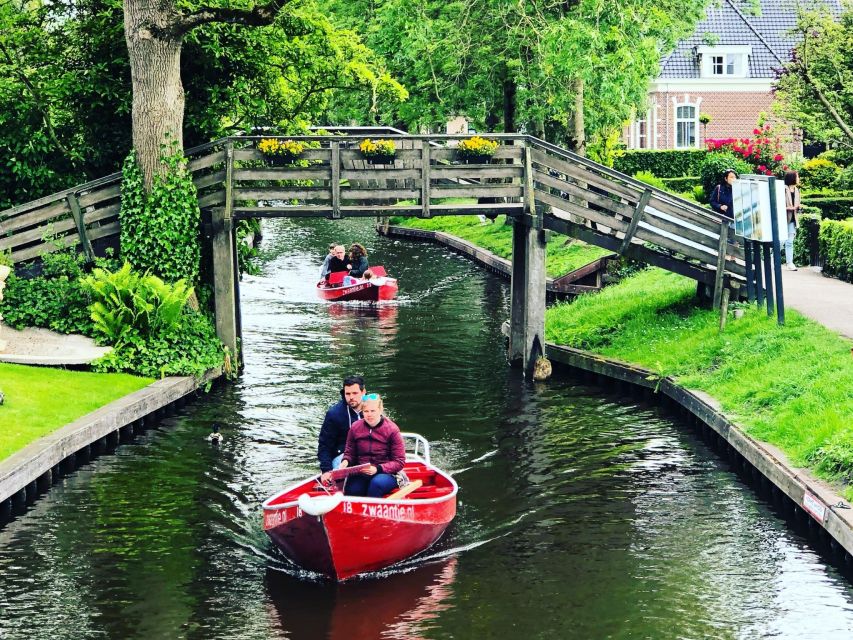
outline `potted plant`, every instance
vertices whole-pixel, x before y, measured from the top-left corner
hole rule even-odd
[[[305,149],[305,144],[299,141],[291,140],[281,140],[274,138],[262,139],[258,144],[258,150],[274,165],[281,166],[291,164],[297,160]]]
[[[500,144],[497,141],[484,138],[480,136],[475,136],[460,141],[457,148],[457,156],[469,164],[488,164]]]
[[[393,164],[396,153],[396,148],[393,140],[378,139],[376,140],[366,139],[359,144],[359,149],[368,164]]]

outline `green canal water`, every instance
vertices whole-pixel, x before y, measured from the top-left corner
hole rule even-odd
[[[27,512],[0,530],[0,639],[152,638],[357,640],[384,639],[736,638],[849,639],[853,634],[853,588],[684,425],[657,408],[558,376],[546,385],[527,386],[505,364],[499,325],[508,315],[509,296],[507,284],[437,247],[375,237],[366,221],[276,221],[266,225],[263,274],[244,278],[241,291],[246,370],[236,385],[219,387],[129,444],[66,477]],[[404,566],[338,586],[299,571],[271,546],[262,530],[261,502],[278,489],[315,471],[316,436],[325,408],[336,399],[342,375],[363,372],[370,390],[384,393],[389,414],[406,430],[421,433],[432,442],[434,462],[455,474],[460,486],[458,517],[437,546]],[[400,279],[401,300],[380,309],[321,303],[312,290],[326,245],[332,240],[366,242],[374,264],[383,263]],[[225,442],[216,449],[205,440],[213,421],[222,422]]]

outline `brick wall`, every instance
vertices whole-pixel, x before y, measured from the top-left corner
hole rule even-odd
[[[675,108],[673,102],[673,96],[680,103],[699,104],[698,110],[699,114],[708,114],[712,121],[705,127],[699,123],[697,132],[701,146],[706,138],[751,138],[761,112],[768,114],[771,122],[775,121],[772,115],[773,95],[767,92],[721,92],[687,93],[687,100],[684,92],[670,93],[657,92],[650,94],[650,103],[656,106],[657,149],[670,149],[675,147]],[[801,152],[801,142],[790,125],[780,122],[776,129],[785,137],[792,139],[784,145],[786,152]],[[626,127],[623,136],[623,141],[630,147],[630,127]],[[653,135],[647,144],[652,147]]]

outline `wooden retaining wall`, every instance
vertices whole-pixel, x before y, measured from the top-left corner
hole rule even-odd
[[[795,467],[778,448],[754,439],[723,414],[715,400],[704,393],[683,388],[670,378],[658,379],[653,372],[628,364],[572,348],[548,343],[545,350],[547,357],[580,373],[584,379],[596,384],[608,381],[626,385],[641,391],[649,398],[679,408],[687,420],[702,432],[718,452],[727,457],[734,467],[742,472],[761,487],[766,487],[773,502],[782,506],[784,501],[793,515],[808,524],[810,529],[817,526],[831,549],[844,549],[848,563],[853,552],[853,509],[830,485],[811,476],[807,470]]]
[[[211,369],[201,381],[193,377],[171,377],[159,380],[144,388],[96,410],[38,440],[0,462],[0,526],[13,515],[23,512],[38,496],[46,491],[64,475],[71,472],[78,466],[130,439],[150,426],[166,413],[179,408],[201,386],[221,376],[221,371]]]

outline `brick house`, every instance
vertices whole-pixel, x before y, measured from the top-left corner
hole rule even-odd
[[[661,61],[660,74],[650,85],[649,110],[626,126],[624,141],[629,149],[659,149],[700,148],[706,138],[751,137],[761,112],[770,114],[773,102],[772,87],[778,69],[790,59],[790,52],[796,41],[792,31],[796,24],[796,0],[718,0],[707,8],[706,15],[689,38],[680,41],[673,51]],[[799,133],[787,129],[794,134],[789,149],[800,152],[802,145]],[[836,16],[841,10],[841,0],[823,0]],[[706,127],[699,122],[700,114],[707,114],[712,119]]]

